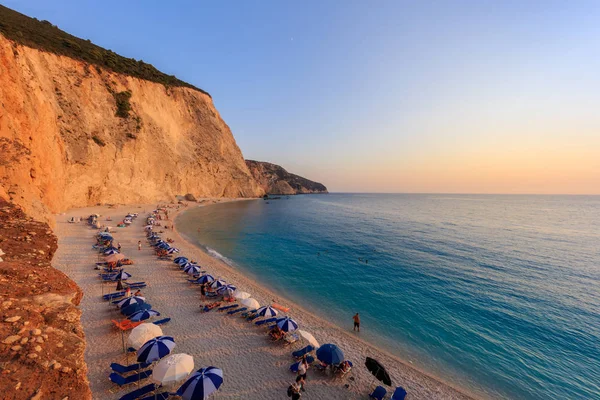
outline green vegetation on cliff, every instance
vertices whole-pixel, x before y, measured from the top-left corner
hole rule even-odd
[[[47,21],[42,21],[32,18],[0,5],[0,33],[9,39],[26,46],[76,59],[105,68],[109,69],[115,72],[146,80],[163,84],[167,86],[192,88],[210,96],[207,92],[181,80],[172,75],[165,74],[156,69],[153,65],[133,59],[124,57],[96,45],[87,40],[80,39],[61,30]]]

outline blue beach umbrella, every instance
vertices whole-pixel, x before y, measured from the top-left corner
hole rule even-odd
[[[187,258],[182,256],[177,256],[179,257],[174,258],[173,262],[177,264],[179,264],[181,261],[186,262],[189,260]]]
[[[184,257],[179,259],[176,263],[177,264],[181,267],[190,262],[189,261],[187,258]]]
[[[206,368],[202,368],[191,375],[189,379],[177,390],[177,395],[181,397],[185,400],[204,400],[211,394],[218,390],[218,388],[223,384],[223,372],[221,369],[211,366]]]
[[[158,336],[148,341],[141,346],[137,352],[137,361],[141,363],[151,363],[159,360],[169,354],[175,346],[175,342],[173,338],[169,336]]]
[[[325,344],[317,349],[316,354],[318,359],[323,362],[329,365],[338,364],[344,360],[344,355],[340,348],[334,344]]]
[[[154,316],[160,316],[160,312],[153,310],[149,309],[151,310],[140,310],[135,312],[129,316],[129,320],[135,322],[146,320]]]
[[[169,243],[163,242],[159,244],[158,243],[157,247],[163,249],[169,249],[170,247]]]
[[[217,289],[221,287],[226,285],[226,282],[222,280],[216,280],[212,282],[210,286],[214,289]]]
[[[205,275],[200,276],[197,281],[199,284],[203,284],[208,283],[215,281],[215,279],[212,275],[208,274],[203,274]]]
[[[179,263],[180,268],[184,270],[192,266],[196,266],[198,265],[190,262],[186,262],[184,263]]]
[[[233,292],[237,289],[236,286],[229,284],[222,286],[217,289],[217,292],[219,293],[223,293],[228,290],[229,290]]]
[[[110,278],[112,281],[125,280],[126,280],[132,276],[132,275],[128,273],[123,270],[122,270],[117,273]]]
[[[178,253],[179,251],[179,249],[172,247],[169,249],[168,249],[167,253],[169,254]]]
[[[192,275],[199,274],[201,270],[198,266],[194,265],[190,265],[190,266],[184,269],[184,272],[190,275]]]
[[[104,251],[104,253],[102,254],[107,255],[117,254],[120,252],[116,249],[111,249]]]
[[[279,318],[276,322],[277,326],[283,331],[286,332],[290,332],[294,331],[298,328],[298,324],[294,320],[289,317],[285,317],[283,318]]]
[[[121,308],[121,309],[130,305],[135,304],[141,304],[145,303],[145,298],[140,296],[132,296],[122,300],[116,304]]]
[[[269,306],[264,306],[259,308],[256,312],[257,315],[261,317],[273,317],[277,315],[278,311],[275,309]]]

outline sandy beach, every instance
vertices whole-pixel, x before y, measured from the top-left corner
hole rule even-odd
[[[237,316],[215,311],[200,313],[200,291],[198,286],[187,283],[188,277],[172,262],[158,260],[145,238],[143,228],[146,215],[157,205],[129,205],[110,208],[105,206],[71,210],[56,217],[56,233],[59,238],[59,247],[52,264],[74,280],[85,293],[80,306],[83,313],[81,319],[85,331],[87,346],[85,356],[89,371],[88,378],[95,399],[116,399],[136,387],[131,386],[118,390],[108,379],[110,362],[127,363],[122,349],[120,332],[112,326],[111,320],[121,317],[114,306],[102,300],[101,295],[115,290],[115,284],[101,284],[93,265],[98,259],[98,253],[92,249],[97,231],[84,222],[73,224],[67,223],[67,219],[98,213],[102,224],[115,227],[114,240],[122,245],[122,253],[134,261],[134,265],[126,266],[125,270],[133,275],[131,282],[144,281],[149,285],[141,291],[153,308],[172,320],[162,327],[165,335],[173,336],[177,345],[173,352],[190,354],[194,357],[196,369],[212,365],[221,368],[224,374],[224,384],[213,397],[219,399],[286,399],[286,388],[292,383],[295,377],[287,368],[293,363],[291,352],[307,345],[303,340],[287,347],[269,340],[265,328],[256,327]],[[403,386],[408,392],[407,399],[468,399],[472,397],[404,363],[399,359],[361,340],[349,327],[345,329],[333,325],[262,286],[183,239],[175,230],[158,228],[154,231],[164,230],[163,238],[173,238],[182,255],[195,260],[210,273],[236,285],[239,290],[248,292],[264,306],[274,300],[292,309],[287,313],[298,322],[301,328],[312,333],[320,343],[335,343],[344,351],[346,358],[354,363],[354,369],[342,379],[310,370],[303,399],[364,399],[375,385],[371,375],[364,366],[365,357],[370,356],[380,361],[389,370],[394,386]],[[129,212],[141,215],[128,228],[116,228],[116,224]],[[178,213],[175,209],[169,209],[170,221],[159,221],[170,226]],[[136,248],[140,239],[143,245],[141,251]],[[129,355],[129,363],[134,362],[135,355]],[[105,220],[111,216],[112,222]]]

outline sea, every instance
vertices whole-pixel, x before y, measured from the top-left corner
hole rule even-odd
[[[345,329],[352,330],[352,315],[361,313],[361,338],[446,381],[486,398],[533,399],[600,399],[600,196],[408,194],[327,194],[290,196],[277,199],[240,201],[192,209],[178,216],[177,230],[213,256],[220,258],[271,289]]]

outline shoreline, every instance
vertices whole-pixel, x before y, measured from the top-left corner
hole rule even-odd
[[[198,288],[186,282],[187,276],[174,267],[172,262],[159,260],[149,251],[142,228],[143,211],[150,212],[155,205],[119,205],[113,208],[102,206],[71,210],[56,217],[56,232],[59,237],[59,248],[53,264],[77,282],[85,293],[82,305],[82,321],[88,342],[85,357],[88,364],[90,385],[95,398],[110,399],[119,397],[128,391],[108,392],[110,385],[108,378],[110,362],[125,362],[118,333],[112,327],[110,321],[117,314],[99,299],[100,285],[92,269],[96,254],[90,250],[95,231],[82,224],[66,224],[66,218],[94,212],[101,214],[102,224],[106,215],[113,215],[113,226],[128,212],[138,212],[141,216],[128,228],[117,228],[114,241],[123,243],[124,254],[132,258],[135,264],[125,268],[134,275],[132,281],[145,280],[150,285],[142,292],[165,317],[173,317],[173,321],[163,328],[165,334],[174,336],[178,344],[175,352],[185,352],[193,355],[196,360],[196,369],[207,364],[223,368],[228,384],[218,393],[218,398],[284,398],[286,388],[296,377],[287,370],[292,361],[291,351],[305,346],[304,342],[287,347],[268,342],[264,331],[250,325],[239,318],[216,312],[200,314],[198,308],[200,301]],[[298,321],[300,328],[311,332],[320,343],[337,343],[354,365],[352,371],[342,380],[320,375],[310,369],[306,394],[302,397],[336,399],[365,398],[372,386],[372,377],[363,365],[365,356],[371,356],[379,360],[389,370],[394,386],[387,389],[390,394],[396,386],[403,386],[409,394],[408,399],[480,399],[485,398],[454,386],[409,364],[397,356],[366,341],[313,313],[250,278],[237,269],[214,257],[188,239],[176,229],[176,221],[186,210],[231,201],[246,201],[255,199],[206,199],[204,204],[189,203],[189,207],[169,208],[169,221],[161,220],[162,224],[174,225],[174,229],[165,230],[164,236],[175,240],[174,246],[180,249],[179,254],[194,259],[210,273],[236,285],[239,290],[247,291],[264,306],[274,299],[291,309],[288,314]],[[143,251],[137,252],[137,240],[143,241]],[[101,288],[104,293],[112,290],[112,286]],[[244,359],[237,358],[237,354],[244,354]],[[87,238],[80,233],[85,229]]]

